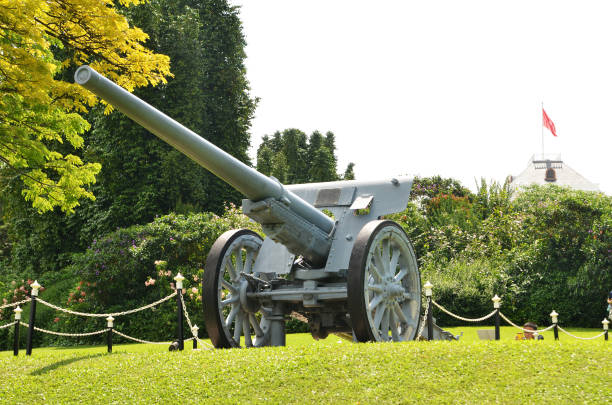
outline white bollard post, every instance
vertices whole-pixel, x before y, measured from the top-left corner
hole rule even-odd
[[[31,355],[32,351],[32,341],[34,329],[34,325],[36,309],[36,297],[38,296],[39,290],[42,286],[35,280],[30,286],[32,288],[31,292],[30,309],[30,313],[29,326],[26,345],[26,355]]]
[[[427,304],[428,308],[427,317],[427,340],[429,341],[433,340],[433,319],[431,302],[432,300],[432,292],[433,286],[428,280],[424,286],[425,290],[425,294],[427,298]]]
[[[495,295],[492,299],[494,307],[496,311],[495,322],[495,340],[500,340],[500,311],[501,299],[496,293]]]
[[[106,318],[107,322],[107,329],[108,327],[107,336],[107,349],[108,353],[112,353],[112,338],[114,323],[113,324],[114,319],[111,314]]]
[[[177,299],[177,312],[178,334],[178,348],[181,352],[184,348],[183,323],[183,317],[182,296],[183,280],[185,280],[185,277],[179,273],[174,277],[176,283]]]
[[[14,332],[14,355],[17,356],[19,351],[19,339],[20,325],[21,315],[23,311],[18,305],[14,310],[14,317],[15,321]]]
[[[554,330],[554,338],[555,340],[559,340],[558,333],[558,326],[557,328],[558,320],[558,315],[559,315],[554,309],[550,314],[552,321],[552,322],[554,325],[553,332]]]
[[[199,328],[197,325],[198,324],[194,324],[192,328],[192,334],[194,338],[193,341],[193,348],[194,350],[197,349],[197,343]]]

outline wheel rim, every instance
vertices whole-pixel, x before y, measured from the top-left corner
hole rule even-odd
[[[377,221],[370,227],[363,228],[366,235],[360,234],[355,245],[367,238],[367,242],[363,249],[357,249],[359,256],[359,269],[351,268],[353,278],[358,274],[359,282],[348,280],[351,288],[361,288],[361,297],[352,300],[352,306],[356,302],[363,307],[358,310],[351,310],[351,318],[358,326],[355,331],[359,341],[404,341],[414,339],[417,333],[420,308],[420,278],[413,249],[404,231],[396,224],[390,221]]]
[[[213,247],[207,261],[204,283],[209,296],[205,305],[206,326],[215,347],[237,347],[244,346],[249,347],[263,345],[265,333],[260,324],[261,316],[257,302],[246,297],[249,290],[248,282],[240,273],[252,274],[255,260],[262,243],[261,238],[255,233],[246,230],[231,231],[222,235]],[[214,282],[211,276],[214,270]],[[215,312],[215,316],[210,316],[211,312]]]

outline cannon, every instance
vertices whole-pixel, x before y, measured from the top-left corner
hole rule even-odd
[[[418,331],[421,307],[421,282],[414,250],[403,228],[393,221],[381,219],[384,215],[402,211],[407,205],[412,185],[412,178],[392,178],[382,181],[344,181],[291,185],[283,185],[277,179],[263,175],[201,137],[85,65],[78,68],[74,80],[245,195],[242,205],[244,214],[261,224],[265,238],[250,230],[242,229],[227,231],[216,240],[207,257],[202,281],[204,317],[208,334],[215,347],[222,348],[285,345],[285,327],[289,314],[306,320],[315,339],[326,338],[330,332],[346,336],[356,341],[405,341],[415,339]]]

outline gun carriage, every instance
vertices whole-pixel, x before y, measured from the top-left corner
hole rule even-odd
[[[384,181],[345,181],[283,186],[276,178],[264,176],[85,65],[75,72],[75,81],[97,95],[154,134],[201,165],[245,195],[242,206],[244,214],[261,224],[266,237],[262,239],[257,233],[246,229],[228,231],[219,237],[209,252],[202,281],[204,314],[207,331],[215,347],[226,348],[245,346],[285,345],[285,322],[288,315],[295,311],[307,319],[314,338],[325,338],[330,333],[351,333],[355,341],[404,341],[416,338],[421,307],[420,278],[414,251],[406,234],[397,223],[379,218],[384,215],[401,211],[406,207],[412,186],[412,178],[394,178]]]

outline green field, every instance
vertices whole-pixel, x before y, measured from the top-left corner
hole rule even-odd
[[[434,403],[608,403],[612,387],[612,341],[605,342],[602,338],[592,341],[577,340],[562,334],[557,342],[546,332],[544,341],[536,342],[513,341],[514,330],[508,327],[502,328],[502,341],[477,341],[475,327],[458,327],[449,329],[454,333],[465,332],[459,342],[412,342],[396,344],[354,344],[332,335],[323,341],[315,341],[308,335],[288,335],[287,347],[277,348],[192,351],[190,341],[183,352],[168,352],[166,346],[150,345],[115,345],[113,354],[106,354],[106,347],[34,349],[32,357],[25,357],[23,350],[16,359],[11,352],[0,352],[0,403],[205,403]],[[569,329],[572,333],[586,337],[598,334],[598,330]]]

